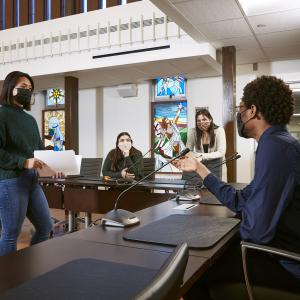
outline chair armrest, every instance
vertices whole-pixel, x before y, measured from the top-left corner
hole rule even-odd
[[[243,253],[243,249],[251,249],[269,253],[281,256],[298,261],[300,261],[300,254],[298,253],[293,252],[284,250],[277,248],[269,246],[252,243],[242,241],[241,243],[242,251]]]

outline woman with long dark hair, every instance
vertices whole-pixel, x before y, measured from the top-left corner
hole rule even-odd
[[[37,169],[43,167],[44,163],[33,157],[34,150],[39,150],[44,149],[36,121],[31,115],[25,112],[30,110],[32,93],[34,89],[34,84],[32,79],[28,74],[18,71],[14,71],[7,75],[4,81],[0,97],[0,139],[0,218],[2,227],[0,243],[0,256],[8,254],[16,250],[17,240],[24,220],[26,215],[35,228],[35,233],[32,238],[31,245],[48,239],[52,228],[52,222],[50,216],[48,204],[38,180],[38,176]]]
[[[122,132],[117,136],[116,143],[116,147],[109,152],[104,162],[102,172],[104,176],[108,176],[112,178],[137,179],[141,179],[143,176],[143,160],[142,153],[133,146],[133,142],[129,133],[127,132]]]
[[[213,122],[213,119],[210,113],[207,109],[202,109],[196,112],[195,121],[196,127],[191,129],[188,135],[186,147],[197,153],[201,153],[201,156],[198,158],[205,163],[206,162],[218,159],[224,158],[226,151],[226,138],[224,129]],[[225,166],[221,172],[226,173]],[[226,174],[222,174],[223,178],[227,179],[226,178]]]

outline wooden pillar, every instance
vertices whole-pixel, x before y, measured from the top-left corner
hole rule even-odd
[[[78,103],[78,78],[72,77],[67,75],[65,78],[65,149],[68,150],[73,149],[76,155],[79,151],[79,134]]]
[[[87,2],[87,11],[91,11],[100,9],[100,5],[98,4],[100,4],[99,0],[91,0]]]
[[[30,19],[29,16],[30,15],[29,10],[29,0],[24,0],[19,2],[19,25],[21,26],[26,25],[30,23],[29,20]]]
[[[234,108],[236,104],[236,50],[234,46],[222,47],[222,67],[223,89],[223,123],[226,135],[227,147],[226,156],[229,156],[236,152],[236,131],[235,116],[235,112]],[[228,182],[236,182],[236,161],[233,161],[227,164],[227,178]]]

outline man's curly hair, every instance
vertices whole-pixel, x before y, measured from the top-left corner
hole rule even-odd
[[[293,97],[292,92],[288,85],[282,80],[273,76],[261,76],[249,83],[245,87],[243,96],[241,100],[244,102],[246,107],[249,108],[254,104],[257,108],[258,112],[260,112],[265,120],[271,125],[284,125],[288,124],[292,115],[294,111],[295,105],[295,101]]]

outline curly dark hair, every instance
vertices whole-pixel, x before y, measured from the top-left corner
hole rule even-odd
[[[265,120],[271,125],[284,125],[288,124],[292,115],[294,111],[295,105],[295,101],[291,90],[287,84],[282,80],[273,76],[261,76],[249,83],[245,87],[243,96],[241,100],[244,102],[246,107],[249,108],[254,104],[257,108],[258,112],[260,112]]]

